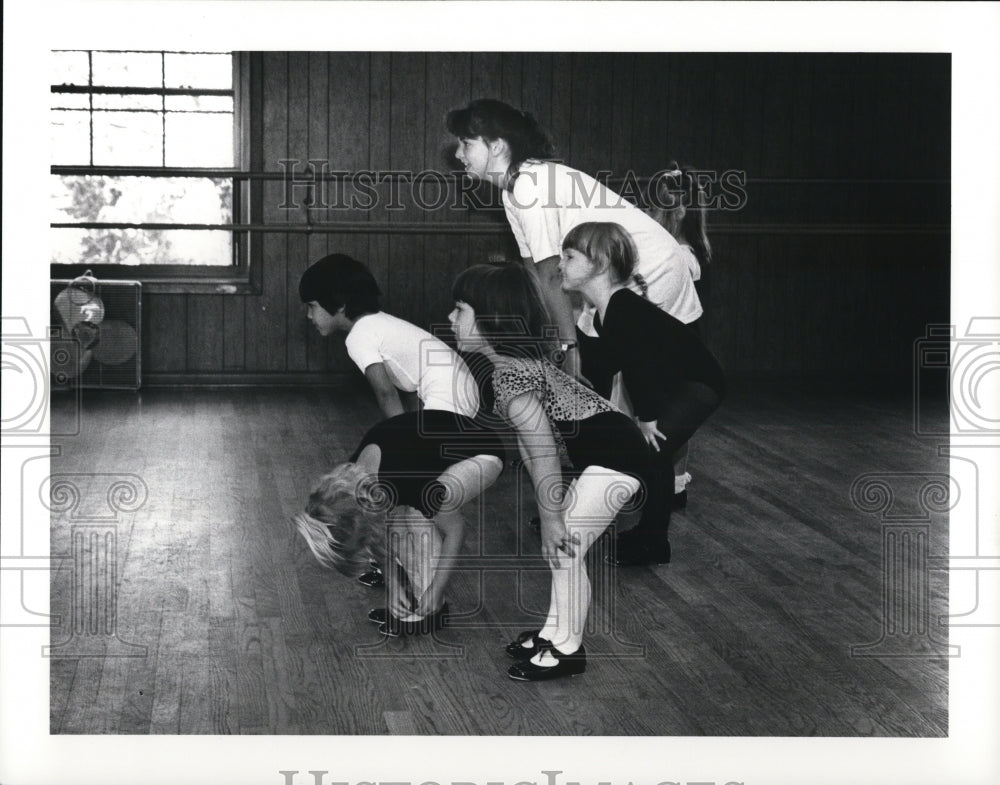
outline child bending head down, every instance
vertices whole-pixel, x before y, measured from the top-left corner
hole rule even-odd
[[[310,494],[304,511],[296,515],[293,520],[319,564],[348,576],[370,559],[383,560],[385,553],[385,525],[388,511],[387,504],[390,495],[384,486],[380,486],[374,477],[355,463],[346,462],[337,466],[319,480]]]
[[[370,610],[368,619],[380,624],[380,633],[389,636],[438,630],[447,609],[443,594],[464,536],[465,519],[460,509],[494,483],[503,469],[504,445],[499,435],[453,412],[438,410],[404,413],[379,422],[366,433],[350,461],[338,466],[321,479],[309,497],[305,511],[295,517],[296,526],[320,564],[348,574],[371,558],[386,566],[387,606]]]

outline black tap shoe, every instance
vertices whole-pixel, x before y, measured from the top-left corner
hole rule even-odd
[[[538,637],[539,630],[532,630],[520,633],[517,638],[506,646],[505,650],[508,655],[516,659],[528,659],[533,656],[541,649],[551,646],[551,642],[545,639]],[[524,644],[530,640],[532,642],[531,646],[524,646]]]
[[[363,584],[372,588],[380,588],[385,585],[384,576],[382,572],[378,568],[374,568],[358,577],[358,581]]]
[[[547,648],[552,656],[556,658],[557,664],[548,667],[534,664],[529,660],[516,663],[509,668],[508,675],[512,680],[523,681],[541,681],[574,676],[584,673],[586,669],[586,652],[582,643],[578,650],[570,654],[563,654],[553,647]]]
[[[379,633],[387,637],[399,637],[405,635],[417,635],[428,634],[442,628],[444,617],[449,611],[448,604],[444,603],[439,610],[419,620],[411,621],[402,621],[388,614],[386,621],[380,624],[378,629]]]

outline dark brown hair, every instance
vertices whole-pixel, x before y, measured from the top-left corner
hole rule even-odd
[[[467,304],[475,311],[477,328],[498,354],[510,356],[548,357],[555,347],[557,332],[545,304],[535,273],[518,263],[476,265],[465,270],[455,280],[452,287],[453,300]]]
[[[507,144],[510,151],[511,162],[507,172],[509,179],[507,188],[512,188],[514,179],[522,163],[529,159],[547,160],[553,157],[554,149],[551,141],[533,116],[499,100],[489,99],[478,99],[470,103],[467,107],[449,112],[446,119],[447,129],[452,135],[461,139],[481,138],[488,142],[503,139]]]

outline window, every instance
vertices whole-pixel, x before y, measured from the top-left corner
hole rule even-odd
[[[50,121],[52,143],[50,248],[53,277],[71,277],[88,268],[103,278],[135,278],[152,283],[160,291],[203,291],[227,284],[249,283],[249,246],[243,233],[232,228],[250,221],[248,180],[239,176],[249,170],[248,58],[235,52],[53,51]]]

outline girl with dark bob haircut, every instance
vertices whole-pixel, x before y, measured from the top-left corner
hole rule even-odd
[[[482,353],[493,365],[494,410],[514,430],[521,458],[530,475],[539,512],[542,553],[552,570],[547,619],[541,628],[520,633],[505,649],[517,662],[507,671],[510,678],[520,681],[538,681],[578,675],[585,671],[587,662],[583,639],[592,594],[585,558],[589,547],[603,534],[618,513],[647,485],[651,470],[650,454],[636,424],[602,397],[556,367],[545,352],[546,339],[537,329],[548,321],[532,272],[518,264],[500,267],[476,266],[461,273],[453,286],[456,306],[448,316],[460,351]],[[577,476],[565,489],[560,454],[567,455]]]
[[[471,266],[455,279],[452,288],[453,301],[466,303],[475,311],[479,333],[488,338],[498,354],[510,356],[550,357],[556,348],[556,338],[554,331],[548,336],[550,320],[536,278],[516,264],[483,265]]]

